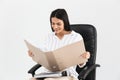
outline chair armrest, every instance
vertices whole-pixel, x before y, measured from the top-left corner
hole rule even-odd
[[[33,66],[28,72],[28,73],[32,74],[33,77],[35,75],[35,71],[40,67],[42,66],[39,64],[37,64]]]
[[[97,67],[101,67],[100,66],[99,64],[93,64],[95,65],[91,65],[90,67],[85,66],[87,67],[83,68],[83,69],[79,74],[78,78],[84,80],[85,80],[88,74]]]

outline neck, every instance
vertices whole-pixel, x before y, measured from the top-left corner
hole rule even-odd
[[[61,39],[65,36],[64,35],[70,34],[72,32],[70,31],[64,31],[60,33],[56,33],[55,35],[60,39]]]

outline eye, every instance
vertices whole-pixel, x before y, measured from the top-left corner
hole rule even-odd
[[[57,23],[58,26],[62,25],[60,24],[62,23]]]
[[[55,25],[55,23],[52,23],[52,25]]]

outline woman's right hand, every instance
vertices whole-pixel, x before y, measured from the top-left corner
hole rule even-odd
[[[31,57],[35,56],[34,55],[29,49],[28,51],[28,55]]]

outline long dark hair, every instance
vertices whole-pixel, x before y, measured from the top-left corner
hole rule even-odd
[[[52,22],[51,18],[55,17],[63,21],[64,25],[64,29],[67,31],[71,31],[70,25],[67,12],[66,13],[65,9],[57,9],[53,11],[52,12],[50,16],[50,24],[52,24]],[[54,31],[53,28],[52,31]],[[51,28],[52,28],[52,27],[51,26]]]

